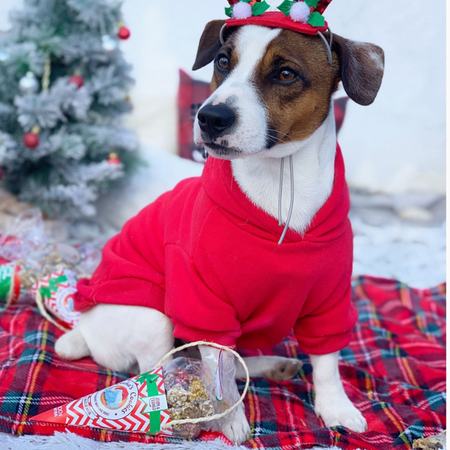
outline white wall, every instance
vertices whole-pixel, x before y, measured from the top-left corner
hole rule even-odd
[[[445,192],[445,0],[436,0],[431,3],[414,0],[398,0],[394,2],[387,0],[335,0],[329,7],[325,15],[333,31],[347,38],[376,43],[386,51],[386,70],[384,82],[376,102],[371,107],[362,107],[353,103],[349,105],[346,120],[340,139],[346,161],[349,185],[381,192]],[[194,60],[198,41],[206,21],[224,17],[225,0],[124,0],[124,14],[133,37],[121,45],[135,68],[134,75],[137,81],[132,97],[135,108],[127,123],[139,132],[143,142],[171,151],[176,150],[176,94],[178,82],[178,68],[190,69]],[[0,29],[6,29],[5,11],[18,4],[18,0],[0,0]],[[209,66],[194,75],[208,81],[213,70]],[[277,6],[282,0],[268,1]]]

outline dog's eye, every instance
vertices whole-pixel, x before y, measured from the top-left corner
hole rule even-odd
[[[293,70],[289,69],[283,69],[278,73],[277,77],[280,81],[285,82],[290,82],[296,79],[297,75]]]
[[[226,56],[222,56],[218,58],[217,63],[219,69],[224,70],[228,70],[229,68],[229,60]]]

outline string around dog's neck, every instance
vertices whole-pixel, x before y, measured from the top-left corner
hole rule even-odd
[[[280,169],[280,182],[279,189],[278,210],[278,214],[279,226],[283,226],[282,211],[282,195],[283,189],[284,171],[285,159],[289,157],[290,173],[290,204],[288,212],[288,216],[285,225],[284,229],[278,243],[280,246],[284,240],[287,233],[292,216],[294,204],[295,191],[294,180],[293,154],[288,157],[281,158]]]

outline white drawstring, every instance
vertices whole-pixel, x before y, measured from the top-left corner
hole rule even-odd
[[[282,195],[283,189],[284,169],[284,158],[281,159],[280,170],[280,176],[279,191],[278,212],[279,226],[282,226],[283,223],[282,218]]]
[[[294,178],[293,159],[293,155],[289,155],[290,171],[290,182],[291,194],[290,203],[287,220],[286,221],[285,227],[278,243],[280,245],[282,244],[285,238],[292,217],[294,202]],[[282,226],[282,215],[281,211],[282,207],[282,196],[283,186],[284,164],[284,159],[282,157],[280,167],[280,178],[279,201],[278,207],[279,219],[279,225]]]

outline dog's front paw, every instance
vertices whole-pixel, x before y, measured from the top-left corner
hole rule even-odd
[[[61,336],[56,342],[55,347],[55,351],[57,355],[64,359],[71,360],[75,360],[83,358],[89,356],[90,352],[88,347],[79,329],[76,328]]]
[[[267,370],[263,373],[264,377],[278,382],[292,379],[296,375],[300,368],[302,363],[298,360],[291,358],[283,358],[279,358],[279,360],[274,365],[274,366]]]
[[[355,432],[363,432],[367,430],[367,422],[360,412],[352,403],[348,398],[344,392],[342,394],[322,396],[317,396],[315,403],[315,411],[317,415],[321,417],[327,427],[339,426],[343,426]]]
[[[242,404],[237,407],[237,408],[232,415],[231,419],[223,429],[222,432],[233,444],[239,445],[244,442],[250,438],[251,432],[249,424],[247,419],[245,415],[245,410]]]

